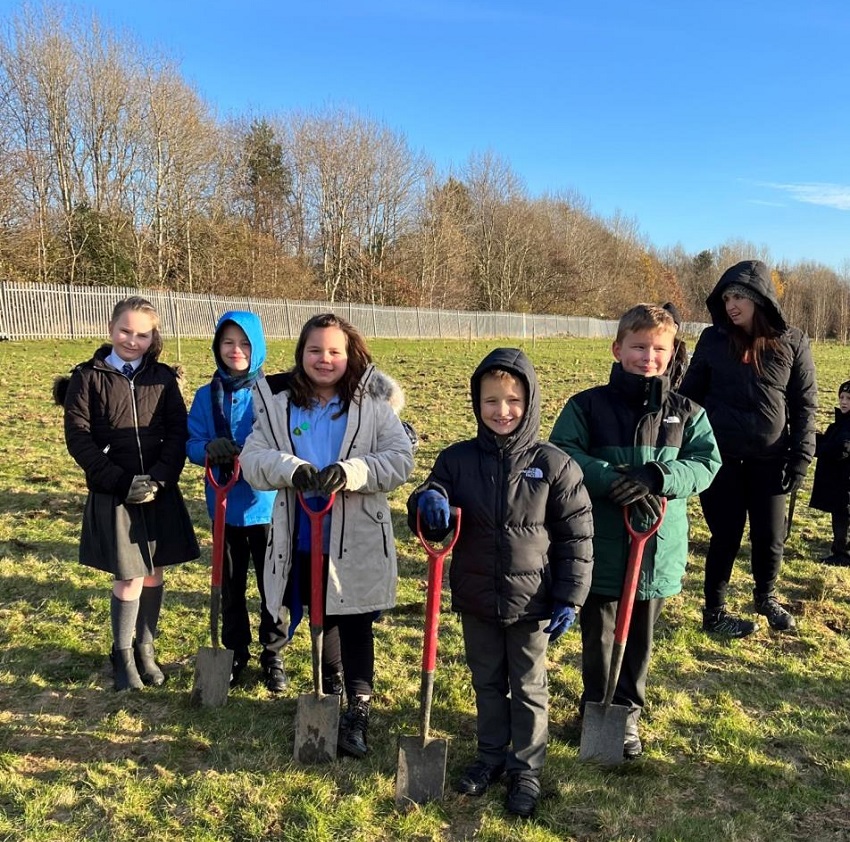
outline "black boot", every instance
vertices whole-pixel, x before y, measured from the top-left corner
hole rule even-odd
[[[155,659],[155,654],[153,644],[140,644],[134,643],[134,648],[135,663],[142,682],[146,685],[160,686],[165,683],[166,677]]]
[[[110,657],[113,667],[114,690],[118,691],[143,689],[144,685],[136,667],[133,648],[117,649],[113,648]]]
[[[371,697],[358,695],[348,697],[348,710],[340,718],[338,738],[338,751],[356,758],[363,758],[368,753],[367,740],[367,733],[370,713]]]
[[[326,695],[335,695],[341,698],[344,690],[344,683],[343,674],[340,672],[326,673],[323,667],[322,684],[322,692]]]

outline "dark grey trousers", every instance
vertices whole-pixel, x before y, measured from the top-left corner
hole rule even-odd
[[[548,681],[546,665],[546,650],[550,636],[542,631],[548,621],[520,621],[506,627],[466,614],[461,614],[467,664],[471,671],[477,711],[478,758],[492,765],[505,763],[507,772],[528,771],[539,773],[544,763],[548,738]]]

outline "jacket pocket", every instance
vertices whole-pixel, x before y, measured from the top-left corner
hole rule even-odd
[[[362,495],[362,510],[365,516],[380,529],[382,538],[384,556],[389,558],[389,548],[388,544],[391,526],[391,515],[388,503],[386,499],[383,495],[375,494]]]

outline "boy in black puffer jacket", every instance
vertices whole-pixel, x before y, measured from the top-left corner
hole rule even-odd
[[[850,566],[850,482],[850,381],[845,381],[839,388],[838,397],[839,405],[835,410],[835,419],[822,434],[817,433],[815,454],[817,458],[812,495],[809,503],[810,507],[831,513],[833,540],[830,555],[820,560],[824,563],[839,566]]]
[[[426,482],[414,491],[408,502],[409,526],[415,531],[418,510],[427,538],[440,541],[450,530],[449,504],[463,510],[462,526],[449,569],[453,609],[461,613],[466,657],[476,695],[478,757],[455,785],[460,793],[479,796],[506,771],[509,778],[507,808],[513,814],[529,817],[536,807],[548,736],[547,644],[569,628],[588,593],[592,571],[592,514],[579,466],[553,445],[539,441],[540,399],[536,372],[521,350],[502,348],[490,352],[471,377],[472,404],[478,423],[477,437],[448,446],[438,457]]]

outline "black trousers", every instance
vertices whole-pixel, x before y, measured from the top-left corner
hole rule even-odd
[[[362,614],[324,615],[323,639],[322,676],[327,687],[335,674],[342,674],[347,695],[372,695],[374,683],[374,639],[373,624],[381,612],[370,612]],[[291,606],[294,599],[300,599],[302,605],[307,605],[309,614],[311,571],[310,553],[298,550],[294,557],[293,574],[287,586],[286,603]],[[328,559],[326,554],[323,558],[323,593],[327,589]],[[301,597],[293,597],[296,588]],[[297,564],[297,585],[295,570]]]
[[[850,517],[845,511],[831,513],[831,518],[833,535],[832,554],[850,559],[850,547],[848,547],[848,533],[850,533]]]
[[[582,643],[582,668],[583,690],[581,701],[582,712],[585,702],[601,702],[606,694],[614,644],[614,639],[619,598],[590,593],[579,614]],[[612,702],[629,708],[631,721],[635,724],[645,703],[646,684],[653,643],[654,627],[665,603],[665,598],[635,601],[620,673]]]
[[[238,660],[247,658],[252,636],[247,599],[247,581],[249,569],[253,566],[260,599],[259,640],[264,652],[277,654],[286,641],[287,630],[284,624],[275,622],[266,605],[263,578],[263,572],[269,532],[269,525],[236,526],[225,523],[224,566],[222,580],[222,642],[225,648],[232,650]]]
[[[713,609],[725,605],[727,590],[748,517],[751,548],[751,565],[755,595],[762,597],[774,593],[782,561],[786,523],[787,495],[781,491],[782,461],[733,460],[724,458],[723,464],[711,485],[700,496],[703,513],[711,536],[705,564],[704,596],[706,608]]]

